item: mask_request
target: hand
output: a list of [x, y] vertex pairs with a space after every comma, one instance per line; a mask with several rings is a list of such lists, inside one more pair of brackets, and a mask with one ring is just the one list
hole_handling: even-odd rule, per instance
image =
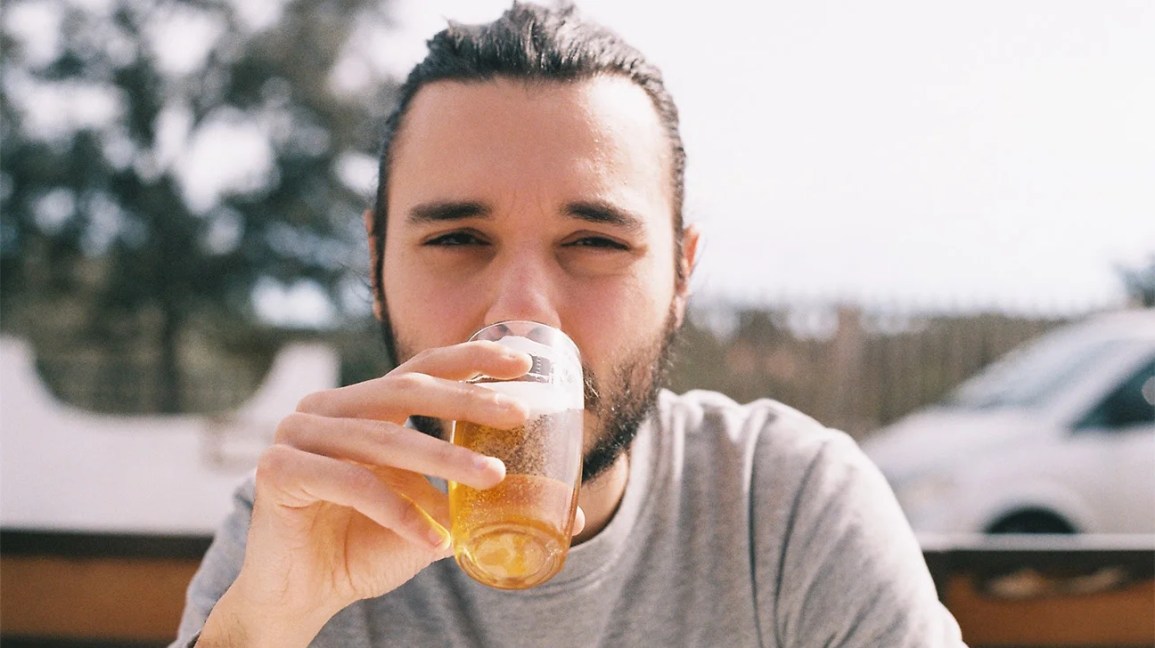
[[276, 441], [262, 456], [257, 467], [254, 507], [243, 566], [234, 584], [218, 603], [204, 628], [200, 645], [232, 645], [228, 639], [248, 645], [306, 645], [332, 615], [356, 600], [378, 596], [397, 588], [434, 561], [450, 556], [447, 497], [425, 479], [434, 476], [480, 488], [493, 487], [505, 477], [503, 463], [403, 426], [412, 414], [448, 420], [467, 420], [504, 429], [524, 423], [528, 413], [525, 405], [510, 397], [461, 381], [482, 373], [499, 378], [515, 378], [530, 369], [530, 356], [490, 342], [470, 342], [423, 352], [381, 378], [307, 396], [279, 426]]

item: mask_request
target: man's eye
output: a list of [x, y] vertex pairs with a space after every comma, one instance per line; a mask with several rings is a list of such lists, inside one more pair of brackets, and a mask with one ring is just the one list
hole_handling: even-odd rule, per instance
[[583, 247], [613, 250], [628, 250], [629, 246], [616, 240], [604, 237], [594, 236], [587, 236], [575, 240], [567, 245], [571, 247]]
[[462, 231], [457, 231], [439, 235], [428, 240], [423, 244], [429, 246], [442, 246], [446, 247], [476, 245], [482, 245], [486, 243], [473, 233]]

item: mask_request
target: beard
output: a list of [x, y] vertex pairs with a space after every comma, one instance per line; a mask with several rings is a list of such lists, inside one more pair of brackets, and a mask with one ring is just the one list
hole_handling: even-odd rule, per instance
[[[599, 379], [588, 365], [583, 365], [586, 417], [592, 416], [597, 423], [593, 443], [583, 454], [582, 481], [587, 483], [596, 479], [612, 466], [631, 445], [641, 426], [655, 408], [660, 390], [664, 385], [672, 362], [673, 350], [679, 328], [674, 305], [672, 303], [661, 330], [644, 344], [627, 352], [617, 363], [606, 381]], [[403, 361], [415, 355], [397, 338], [386, 314], [381, 323], [386, 346], [394, 362]], [[446, 426], [440, 419], [415, 414], [410, 418], [415, 428], [433, 437], [447, 439]]]
[[672, 360], [672, 351], [678, 328], [672, 306], [661, 331], [644, 346], [633, 351], [615, 366], [609, 384], [602, 385], [588, 367], [584, 367], [586, 411], [599, 422], [593, 446], [584, 453], [582, 482], [592, 481], [609, 469], [631, 445], [642, 424], [655, 409], [660, 390], [665, 383]]

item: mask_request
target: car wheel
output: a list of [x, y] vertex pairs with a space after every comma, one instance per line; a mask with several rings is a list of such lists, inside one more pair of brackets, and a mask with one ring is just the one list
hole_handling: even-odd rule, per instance
[[1052, 512], [1044, 510], [1027, 510], [1013, 513], [1002, 518], [989, 526], [986, 532], [990, 534], [1073, 534], [1077, 532], [1074, 526], [1058, 515]]

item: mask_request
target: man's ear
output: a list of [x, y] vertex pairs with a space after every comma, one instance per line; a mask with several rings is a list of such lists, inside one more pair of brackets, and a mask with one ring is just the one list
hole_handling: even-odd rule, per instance
[[675, 287], [674, 304], [676, 324], [679, 328], [683, 323], [688, 299], [691, 293], [690, 285], [693, 273], [697, 265], [701, 234], [697, 227], [693, 225], [684, 227], [681, 253], [681, 257], [678, 261], [679, 266], [678, 273], [680, 279]]
[[370, 275], [373, 304], [373, 311], [375, 318], [380, 322], [383, 318], [382, 287], [379, 280], [382, 261], [377, 238], [374, 233], [374, 213], [372, 209], [366, 209], [363, 214], [363, 218], [370, 252]]

